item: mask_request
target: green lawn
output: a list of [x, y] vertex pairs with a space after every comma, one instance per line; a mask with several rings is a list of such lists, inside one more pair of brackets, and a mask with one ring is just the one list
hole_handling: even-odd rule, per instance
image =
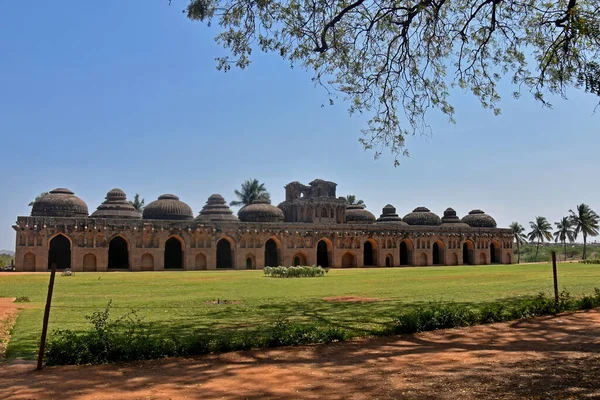
[[[415, 306], [431, 300], [453, 301], [477, 307], [483, 303], [498, 300], [508, 302], [524, 296], [533, 296], [540, 292], [552, 293], [552, 273], [550, 264], [501, 266], [428, 267], [412, 268], [333, 270], [324, 278], [307, 278], [285, 279], [264, 277], [261, 271], [208, 271], [140, 273], [78, 273], [70, 277], [57, 276], [50, 322], [50, 330], [62, 328], [81, 330], [89, 327], [84, 317], [94, 311], [103, 309], [110, 299], [113, 303], [115, 316], [135, 308], [160, 333], [186, 334], [193, 331], [258, 327], [269, 324], [281, 317], [287, 317], [295, 320], [337, 325], [362, 334], [368, 334], [379, 328], [404, 308]], [[20, 357], [33, 358], [39, 338], [49, 274], [14, 275], [5, 274], [0, 276], [0, 297], [28, 296], [31, 301], [18, 317], [8, 351], [8, 358]], [[595, 287], [600, 287], [600, 265], [559, 264], [559, 288], [569, 290], [572, 295], [591, 294]], [[325, 301], [324, 297], [355, 296], [379, 299], [383, 301], [358, 303]], [[212, 304], [217, 299], [235, 302], [224, 304]]]

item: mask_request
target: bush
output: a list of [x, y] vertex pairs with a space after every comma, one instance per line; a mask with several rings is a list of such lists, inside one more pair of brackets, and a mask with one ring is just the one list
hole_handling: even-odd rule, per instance
[[588, 264], [600, 264], [600, 259], [598, 258], [594, 258], [592, 259], [580, 260], [579, 263]]
[[263, 270], [265, 276], [276, 277], [290, 278], [305, 277], [323, 277], [327, 272], [328, 274], [329, 269], [325, 269], [320, 266], [306, 266], [286, 267], [280, 266], [278, 267], [265, 267]]
[[433, 330], [458, 327], [473, 325], [477, 321], [475, 313], [466, 307], [457, 305], [453, 303], [447, 304], [437, 303], [430, 303], [424, 307], [420, 307], [416, 309], [400, 315], [394, 322], [392, 332], [399, 334], [407, 334]]
[[13, 302], [18, 303], [30, 302], [30, 301], [29, 297], [25, 296], [19, 296], [21, 297], [16, 297], [15, 301]]

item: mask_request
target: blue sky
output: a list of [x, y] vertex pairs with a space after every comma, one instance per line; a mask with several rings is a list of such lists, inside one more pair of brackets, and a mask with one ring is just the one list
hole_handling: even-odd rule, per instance
[[327, 100], [325, 91], [312, 85], [309, 73], [293, 68], [276, 56], [256, 53], [252, 65], [244, 71], [217, 72], [214, 58], [224, 52], [214, 42], [215, 30], [187, 20], [181, 12], [186, 1], [122, 1], [112, 0], [101, 3], [75, 1], [43, 2], [0, 2], [0, 132], [2, 155], [0, 174], [3, 190], [0, 212], [0, 249], [14, 249], [14, 232], [11, 227], [18, 215], [29, 215], [28, 203], [40, 192], [67, 186], [87, 202], [91, 214], [112, 187], [121, 187], [131, 198], [137, 191], [149, 202], [164, 193], [175, 193], [197, 213], [211, 193], [220, 193], [229, 201], [243, 180], [254, 177], [265, 183], [275, 204], [284, 199], [284, 184], [296, 180], [306, 183], [317, 177], [338, 182], [338, 195], [357, 194], [377, 217], [386, 203], [394, 204], [402, 216], [421, 204], [440, 214], [451, 205], [461, 216], [478, 207], [495, 217], [500, 227], [515, 220], [524, 224], [541, 214], [553, 222], [584, 201], [600, 212], [598, 115], [592, 113], [599, 98], [572, 90], [568, 102], [553, 98], [554, 110], [544, 109], [526, 93], [520, 100], [511, 100], [512, 87], [503, 87], [502, 115], [496, 118], [468, 94], [456, 93], [453, 99], [457, 112], [455, 125], [436, 113], [429, 114], [434, 136], [409, 138], [410, 158], [401, 159], [401, 166], [394, 169], [392, 157], [385, 155], [377, 161], [357, 143], [366, 118], [348, 116], [344, 102], [322, 107]]

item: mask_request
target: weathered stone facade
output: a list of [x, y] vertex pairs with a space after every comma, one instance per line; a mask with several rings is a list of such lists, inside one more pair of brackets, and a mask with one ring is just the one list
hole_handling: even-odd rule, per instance
[[194, 219], [192, 209], [173, 195], [163, 195], [146, 207], [142, 216], [129, 205], [123, 192], [118, 189], [110, 190], [106, 200], [91, 216], [87, 216], [87, 205], [67, 189], [56, 189], [33, 206], [32, 216], [17, 217], [15, 266], [17, 271], [47, 271], [50, 264], [55, 261], [60, 268], [70, 268], [75, 271], [103, 271], [112, 270], [155, 271], [169, 269], [199, 270], [212, 269], [260, 269], [267, 265], [320, 265], [330, 267], [381, 267], [513, 263], [512, 235], [510, 230], [497, 228], [493, 218], [479, 210], [474, 210], [461, 220], [452, 209], [447, 209], [442, 219], [424, 207], [419, 207], [401, 219], [392, 205], [385, 206], [379, 220], [361, 206], [346, 206], [344, 199], [336, 197], [336, 183], [316, 179], [308, 186], [293, 182], [286, 186], [286, 200], [277, 207], [260, 200], [240, 210], [239, 219], [232, 213], [221, 195], [211, 195], [199, 215]]

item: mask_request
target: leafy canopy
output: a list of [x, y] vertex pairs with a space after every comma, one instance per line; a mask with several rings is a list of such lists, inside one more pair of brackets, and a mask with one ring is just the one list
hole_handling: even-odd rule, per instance
[[144, 210], [145, 206], [145, 200], [144, 198], [140, 199], [140, 196], [137, 192], [134, 197], [133, 201], [129, 201], [129, 202], [135, 209], [136, 210], [141, 213]]
[[514, 240], [518, 244], [522, 244], [526, 242], [527, 238], [525, 234], [525, 229], [522, 225], [517, 222], [512, 222], [509, 227], [512, 231]]
[[353, 204], [362, 205], [366, 206], [363, 200], [359, 199], [357, 200], [355, 195], [347, 195], [346, 198], [346, 203], [350, 205], [355, 205]]
[[257, 179], [250, 179], [243, 182], [241, 186], [241, 190], [235, 190], [235, 194], [239, 200], [235, 200], [230, 202], [230, 206], [245, 206], [250, 204], [256, 200], [260, 198], [270, 202], [270, 195], [267, 191], [264, 184], [260, 183]]
[[575, 236], [576, 238], [581, 232], [585, 240], [589, 236], [597, 236], [599, 233], [599, 222], [600, 218], [596, 212], [591, 209], [589, 205], [582, 203], [576, 207], [576, 211], [570, 210], [570, 218], [575, 228]]
[[568, 88], [577, 87], [600, 96], [600, 2], [596, 0], [384, 0], [190, 0], [185, 12], [188, 18], [220, 25], [216, 41], [229, 51], [230, 55], [217, 58], [218, 69], [226, 71], [233, 65], [243, 69], [249, 65], [252, 51], [257, 49], [278, 54], [293, 66], [300, 66], [313, 72], [313, 81], [327, 89], [331, 104], [338, 93], [350, 103], [349, 112], [368, 113], [370, 119], [360, 140], [366, 149], [373, 149], [377, 158], [386, 147], [394, 154], [396, 166], [400, 155], [408, 155], [404, 140], [411, 135], [430, 132], [425, 116], [429, 109], [439, 110], [453, 121], [454, 109], [450, 100], [450, 90], [455, 87], [469, 91], [480, 100], [482, 106], [498, 114], [500, 98], [496, 85], [504, 75], [510, 77], [517, 98], [524, 88], [543, 104], [549, 105], [545, 99], [546, 94], [566, 95]]
[[555, 242], [559, 242], [564, 243], [568, 240], [572, 244], [575, 240], [575, 233], [573, 225], [571, 219], [568, 217], [563, 217], [559, 222], [555, 222], [556, 230], [553, 235], [554, 235]]
[[550, 241], [552, 238], [552, 226], [545, 217], [537, 216], [534, 221], [530, 221], [530, 225], [531, 231], [528, 235], [528, 237], [531, 242], [537, 241], [542, 243], [546, 240]]

